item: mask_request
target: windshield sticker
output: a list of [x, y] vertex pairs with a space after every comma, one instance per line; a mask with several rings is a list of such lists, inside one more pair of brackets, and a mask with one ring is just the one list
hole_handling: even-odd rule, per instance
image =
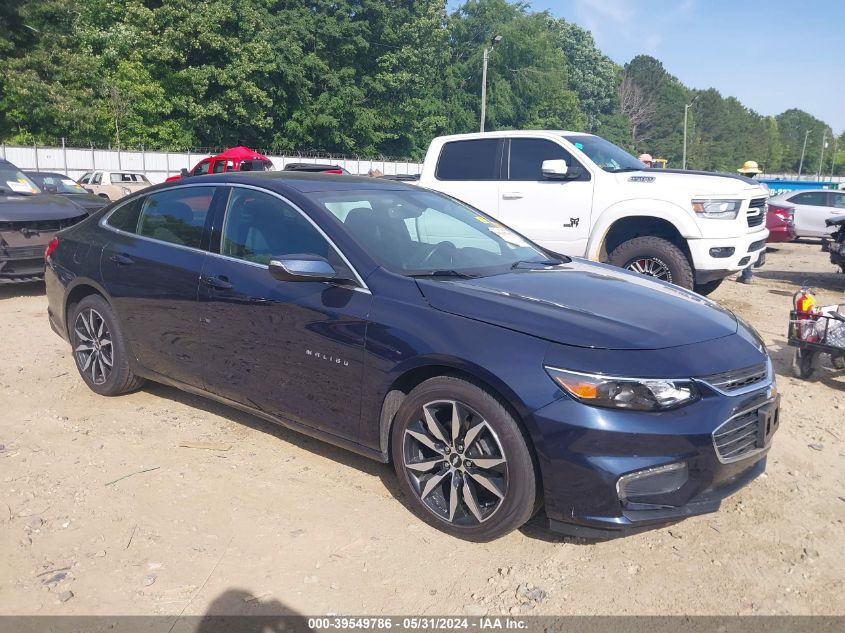
[[474, 217], [480, 222], [486, 224], [490, 224], [490, 221], [484, 217], [479, 215], [478, 215]]
[[14, 192], [21, 193], [35, 193], [35, 190], [31, 186], [24, 182], [14, 181], [7, 181], [6, 183], [10, 190]]
[[61, 179], [61, 181], [64, 185], [73, 187], [77, 188], [81, 187], [76, 182], [70, 179]]
[[519, 236], [506, 228], [499, 226], [491, 227], [488, 230], [492, 233], [498, 236], [510, 244], [518, 246], [528, 246], [527, 242]]
[[582, 143], [579, 142], [575, 142], [577, 143], [574, 143], [575, 147], [580, 150], [583, 150], [584, 146]]

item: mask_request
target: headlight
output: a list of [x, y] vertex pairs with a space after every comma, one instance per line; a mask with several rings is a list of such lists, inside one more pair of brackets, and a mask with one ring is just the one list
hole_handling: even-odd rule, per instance
[[694, 212], [702, 217], [714, 219], [736, 219], [743, 200], [719, 199], [692, 199], [692, 207]]
[[545, 368], [552, 379], [570, 395], [578, 401], [595, 406], [649, 411], [671, 409], [693, 402], [699, 398], [699, 393], [692, 380], [652, 379], [625, 378], [575, 372], [547, 366]]

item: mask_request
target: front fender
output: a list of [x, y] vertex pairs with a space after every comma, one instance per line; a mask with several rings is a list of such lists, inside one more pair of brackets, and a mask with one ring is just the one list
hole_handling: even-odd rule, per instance
[[591, 260], [598, 261], [608, 233], [615, 222], [622, 219], [634, 217], [655, 218], [668, 222], [686, 239], [702, 238], [701, 230], [689, 212], [678, 205], [666, 201], [653, 199], [637, 199], [619, 202], [605, 209], [598, 217], [591, 232], [586, 251], [586, 257]]

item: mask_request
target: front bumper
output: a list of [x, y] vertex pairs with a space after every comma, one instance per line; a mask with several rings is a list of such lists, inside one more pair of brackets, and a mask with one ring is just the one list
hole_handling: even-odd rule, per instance
[[[689, 239], [688, 243], [692, 260], [696, 273], [696, 283], [703, 283], [728, 276], [758, 262], [761, 254], [765, 253], [768, 230], [764, 226], [760, 230], [735, 238], [711, 238]], [[731, 254], [724, 256], [715, 256], [727, 252]]]
[[[611, 538], [674, 522], [689, 516], [716, 511], [723, 499], [747, 484], [764, 471], [771, 438], [776, 429], [779, 400], [771, 384], [744, 395], [728, 396], [702, 385], [702, 400], [677, 410], [665, 412], [639, 412], [593, 408], [564, 397], [534, 413], [532, 421], [543, 437], [537, 446], [543, 482], [546, 514], [554, 531], [587, 538]], [[620, 492], [620, 480], [633, 474], [682, 464], [685, 476], [674, 490], [642, 493], [635, 498]], [[730, 422], [760, 415], [763, 427], [749, 426], [759, 437], [746, 453], [726, 460], [724, 448], [717, 449], [717, 439]], [[769, 430], [765, 431], [765, 420], [769, 420]]]

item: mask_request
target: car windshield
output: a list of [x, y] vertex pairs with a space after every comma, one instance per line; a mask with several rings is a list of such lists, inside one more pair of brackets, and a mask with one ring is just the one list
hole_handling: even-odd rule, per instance
[[0, 164], [0, 193], [5, 194], [34, 195], [41, 192], [37, 185], [19, 170], [10, 164]]
[[54, 191], [58, 193], [77, 194], [83, 194], [87, 193], [83, 187], [68, 177], [58, 174], [29, 173], [29, 178], [37, 184], [42, 190], [47, 192]]
[[510, 229], [481, 212], [443, 195], [421, 190], [367, 190], [317, 192], [309, 194], [310, 198], [341, 221], [351, 236], [384, 268], [403, 275], [442, 277], [483, 276], [504, 272], [516, 267], [544, 267], [561, 263]]
[[634, 171], [646, 169], [646, 165], [624, 150], [601, 137], [589, 135], [568, 135], [563, 137], [585, 154], [598, 166], [605, 171], [613, 173], [625, 171]]

